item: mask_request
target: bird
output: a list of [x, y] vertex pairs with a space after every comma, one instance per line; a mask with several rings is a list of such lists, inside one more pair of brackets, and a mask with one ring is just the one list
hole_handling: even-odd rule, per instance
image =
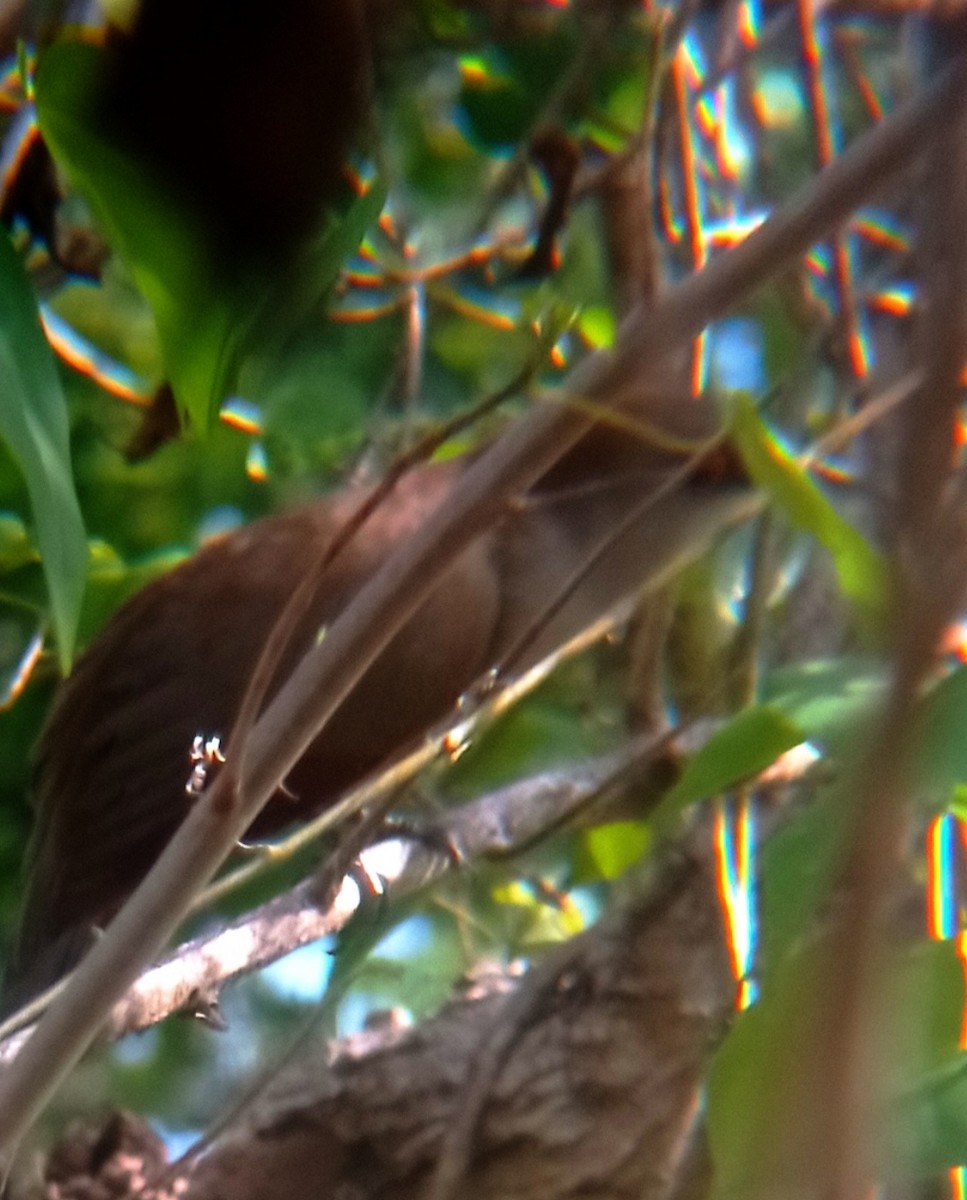
[[[319, 566], [370, 492], [356, 484], [223, 535], [130, 598], [103, 627], [58, 689], [34, 754], [32, 780], [34, 820], [19, 929], [7, 966], [3, 1005], [9, 1012], [72, 968], [144, 876], [193, 804], [199, 755], [227, 736], [264, 643], [293, 591], [314, 571], [311, 600], [278, 665], [266, 699], [391, 551], [446, 502], [469, 460], [458, 458], [406, 471], [327, 565]], [[682, 559], [695, 555], [716, 531], [747, 516], [752, 489], [735, 455], [707, 449], [722, 420], [709, 398], [644, 398], [637, 406], [650, 433], [601, 421], [458, 556], [432, 593], [374, 661], [250, 828], [248, 837], [264, 839], [325, 809], [351, 786], [407, 749], [448, 714], [478, 679], [517, 650], [513, 668], [523, 671], [647, 583], [662, 580]], [[541, 620], [550, 599], [567, 595], [548, 620]]]

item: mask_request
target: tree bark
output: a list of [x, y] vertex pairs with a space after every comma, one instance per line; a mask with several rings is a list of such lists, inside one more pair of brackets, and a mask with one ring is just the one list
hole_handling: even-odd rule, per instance
[[[661, 1200], [685, 1194], [702, 1163], [699, 1100], [704, 1066], [727, 1025], [735, 994], [710, 855], [679, 850], [618, 909], [585, 934], [558, 948], [521, 978], [503, 970], [474, 985], [434, 1018], [415, 1028], [375, 1030], [304, 1055], [245, 1110], [196, 1162], [159, 1180], [152, 1136], [115, 1123], [116, 1147], [106, 1154], [102, 1132], [97, 1152], [60, 1159], [52, 1155], [44, 1196], [179, 1195], [189, 1200], [317, 1200], [322, 1197], [410, 1200], [417, 1197], [556, 1198], [583, 1196]], [[130, 1187], [118, 1189], [119, 1172], [126, 1173]]]

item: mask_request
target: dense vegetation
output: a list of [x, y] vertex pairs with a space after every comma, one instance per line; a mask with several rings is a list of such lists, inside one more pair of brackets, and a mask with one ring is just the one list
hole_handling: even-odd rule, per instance
[[[331, 40], [317, 0], [302, 0], [245, 21], [218, 4], [172, 4], [149, 36], [62, 29], [17, 47], [2, 85], [11, 148], [32, 102], [37, 116], [5, 188], [0, 263], [0, 667], [0, 918], [11, 937], [29, 821], [30, 755], [56, 680], [124, 598], [217, 532], [354, 477], [376, 478], [416, 446], [443, 458], [476, 448], [568, 387], [576, 368], [621, 342], [621, 321], [647, 318], [694, 281], [711, 323], [691, 349], [691, 387], [718, 395], [744, 469], [769, 500], [760, 517], [724, 538], [651, 603], [576, 655], [452, 756], [438, 755], [403, 795], [403, 812], [446, 811], [534, 775], [602, 763], [668, 716], [689, 744], [601, 819], [547, 824], [511, 857], [450, 866], [438, 884], [370, 906], [337, 937], [230, 985], [219, 998], [226, 1033], [175, 1018], [86, 1057], [57, 1095], [49, 1121], [117, 1106], [139, 1110], [181, 1149], [277, 1054], [309, 1011], [328, 1035], [355, 1032], [372, 1011], [397, 1007], [424, 1021], [482, 961], [535, 963], [643, 887], [685, 830], [714, 808], [734, 843], [728, 892], [740, 1014], [709, 1048], [708, 1132], [717, 1194], [820, 1181], [842, 1195], [871, 1178], [928, 1177], [966, 1160], [961, 958], [964, 681], [957, 622], [967, 588], [959, 403], [967, 334], [967, 258], [958, 233], [967, 219], [964, 33], [954, 18], [783, 5], [496, 4], [333, 5], [341, 39]], [[191, 932], [252, 909], [313, 870], [316, 844], [266, 868], [198, 917]], [[868, 168], [850, 151], [896, 125], [904, 103], [928, 106]], [[806, 245], [789, 213], [812, 206]], [[283, 128], [304, 174], [287, 172]], [[741, 246], [762, 246], [756, 266], [741, 266]], [[755, 242], [762, 221], [788, 238]]]

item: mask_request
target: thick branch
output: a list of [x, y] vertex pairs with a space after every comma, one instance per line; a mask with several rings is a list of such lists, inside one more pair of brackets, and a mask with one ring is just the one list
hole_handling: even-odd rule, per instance
[[[417, 1029], [374, 1031], [343, 1042], [333, 1053], [323, 1045], [301, 1050], [298, 1063], [253, 1104], [177, 1182], [168, 1177], [161, 1192], [134, 1186], [131, 1197], [179, 1193], [187, 1199], [284, 1200], [349, 1195], [407, 1200], [423, 1195], [446, 1133], [465, 1113], [475, 1086], [483, 1081], [481, 1103], [458, 1167], [463, 1197], [587, 1197], [663, 1200], [675, 1192], [693, 1144], [701, 1079], [708, 1056], [727, 1026], [735, 991], [723, 939], [713, 871], [706, 855], [677, 855], [626, 908], [558, 950], [522, 980], [499, 970], [468, 985], [467, 997]], [[60, 1182], [58, 1195], [90, 1194], [89, 1181], [77, 1177]], [[105, 1177], [138, 1161], [125, 1146], [124, 1161], [97, 1164]]]

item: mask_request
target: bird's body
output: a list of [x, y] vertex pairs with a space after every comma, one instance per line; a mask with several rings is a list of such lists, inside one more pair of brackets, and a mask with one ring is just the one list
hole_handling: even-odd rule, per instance
[[[56, 697], [37, 751], [34, 776], [35, 827], [21, 930], [8, 977], [7, 997], [21, 1000], [67, 970], [142, 878], [193, 803], [186, 787], [194, 738], [227, 737], [262, 647], [283, 607], [307, 572], [320, 572], [318, 588], [276, 672], [271, 692], [387, 555], [443, 503], [462, 472], [460, 461], [410, 471], [321, 573], [327, 550], [364, 498], [360, 489], [348, 490], [224, 536], [135, 596], [117, 612], [79, 661]], [[517, 668], [534, 661], [606, 610], [645, 578], [655, 580], [748, 503], [744, 484], [698, 478], [663, 493], [687, 456], [603, 430], [584, 443], [459, 556], [441, 583], [377, 659], [287, 779], [286, 792], [270, 802], [252, 828], [260, 836], [315, 813], [438, 721], [487, 668], [501, 661], [609, 535], [619, 535], [528, 648]], [[683, 422], [691, 433], [707, 431], [711, 416], [705, 410]]]
[[[355, 489], [225, 535], [126, 603], [81, 658], [57, 694], [39, 744], [34, 765], [36, 824], [31, 848], [28, 889], [11, 975], [49, 978], [67, 968], [145, 874], [194, 801], [188, 791], [194, 737], [227, 739], [262, 644], [304, 573], [319, 569], [331, 542], [363, 497]], [[288, 779], [285, 791], [263, 813], [251, 833], [262, 837], [323, 806], [444, 713], [454, 698], [452, 679], [473, 679], [483, 666], [497, 604], [484, 546], [479, 543], [460, 559], [435, 597], [394, 641]], [[330, 564], [277, 672], [279, 682], [384, 557], [442, 498], [454, 472], [426, 469], [402, 484], [399, 498]], [[445, 620], [437, 610], [452, 603], [474, 617], [461, 624]], [[392, 694], [392, 705], [371, 701]]]

